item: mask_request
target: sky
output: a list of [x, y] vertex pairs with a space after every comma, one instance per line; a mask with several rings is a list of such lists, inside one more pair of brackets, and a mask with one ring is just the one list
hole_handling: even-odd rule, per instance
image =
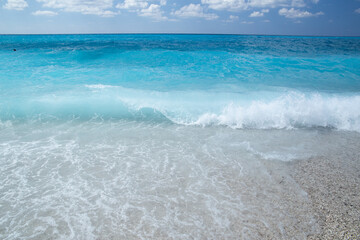
[[33, 34], [98, 33], [185, 33], [242, 34], [300, 35], [360, 36], [360, 0], [0, 0], [0, 34]]

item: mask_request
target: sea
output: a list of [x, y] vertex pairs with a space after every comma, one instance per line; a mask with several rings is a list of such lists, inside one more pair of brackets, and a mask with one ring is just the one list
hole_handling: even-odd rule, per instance
[[88, 35], [0, 35], [0, 239], [303, 239], [319, 231], [319, 225], [312, 209], [308, 193], [290, 176], [285, 167], [292, 162], [329, 156], [344, 149], [349, 144], [360, 141], [360, 37], [339, 37], [231, 35], [141, 34], [92, 34]]

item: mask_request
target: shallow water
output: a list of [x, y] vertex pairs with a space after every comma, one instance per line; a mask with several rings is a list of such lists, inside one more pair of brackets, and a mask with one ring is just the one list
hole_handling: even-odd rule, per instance
[[0, 239], [248, 239], [305, 239], [307, 235], [319, 231], [308, 196], [290, 176], [286, 167], [289, 162], [318, 157], [329, 157], [344, 150], [357, 151], [350, 145], [360, 140], [360, 38], [326, 38], [200, 35], [42, 35], [36, 36], [0, 36], [0, 213]]
[[1, 191], [1, 236], [5, 239], [29, 238], [34, 239], [45, 239], [49, 238], [66, 239], [152, 238], [246, 238], [259, 239], [264, 237], [305, 239], [306, 235], [317, 231], [317, 225], [310, 210], [308, 196], [287, 174], [281, 161], [287, 161], [325, 155], [342, 147], [349, 138], [359, 138], [358, 134], [340, 133], [325, 130], [235, 130], [221, 127], [207, 128], [121, 121], [107, 122], [93, 120], [88, 122], [70, 122], [61, 124], [47, 123], [21, 124], [1, 128], [0, 151], [2, 162], [0, 169], [2, 182]]

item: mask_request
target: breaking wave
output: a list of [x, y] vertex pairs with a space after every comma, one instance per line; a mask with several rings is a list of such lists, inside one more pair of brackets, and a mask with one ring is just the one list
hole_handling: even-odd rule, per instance
[[70, 118], [89, 119], [96, 117], [103, 119], [122, 119], [134, 121], [166, 122], [184, 125], [213, 126], [226, 126], [236, 129], [282, 129], [305, 128], [325, 128], [354, 131], [360, 132], [360, 95], [354, 95], [326, 94], [295, 92], [263, 93], [257, 92], [248, 94], [240, 93], [234, 94], [214, 92], [189, 91], [179, 92], [165, 92], [138, 90], [108, 85], [96, 84], [98, 85], [86, 85], [80, 89], [76, 89], [71, 92], [65, 92], [40, 96], [29, 97], [21, 99], [11, 99], [0, 106], [0, 118], [3, 122], [11, 120], [22, 119], [66, 119]]
[[360, 131], [360, 96], [344, 97], [324, 97], [318, 94], [314, 94], [308, 97], [303, 94], [290, 94], [278, 98], [268, 102], [260, 101], [253, 101], [250, 105], [246, 106], [239, 105], [232, 103], [225, 107], [220, 114], [212, 113], [206, 113], [201, 115], [193, 124], [205, 126], [212, 125], [224, 125], [236, 128], [246, 128], [269, 129], [274, 128], [278, 129], [316, 127], [333, 128], [343, 130]]

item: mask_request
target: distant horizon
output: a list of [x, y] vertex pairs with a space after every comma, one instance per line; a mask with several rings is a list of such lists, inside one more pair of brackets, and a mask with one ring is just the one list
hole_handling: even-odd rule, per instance
[[4, 33], [0, 33], [0, 36], [9, 36], [13, 35], [15, 36], [20, 35], [18, 36], [31, 35], [219, 35], [240, 36], [266, 36], [293, 37], [331, 37], [360, 38], [360, 35], [309, 35], [283, 34], [258, 34], [236, 33], [172, 33], [166, 32], [162, 33], [152, 32], [147, 33], [145, 32], [138, 32], [130, 33], [132, 32], [116, 33], [117, 32], [111, 33], [97, 33], [93, 32], [95, 33], [9, 33], [11, 34]]

